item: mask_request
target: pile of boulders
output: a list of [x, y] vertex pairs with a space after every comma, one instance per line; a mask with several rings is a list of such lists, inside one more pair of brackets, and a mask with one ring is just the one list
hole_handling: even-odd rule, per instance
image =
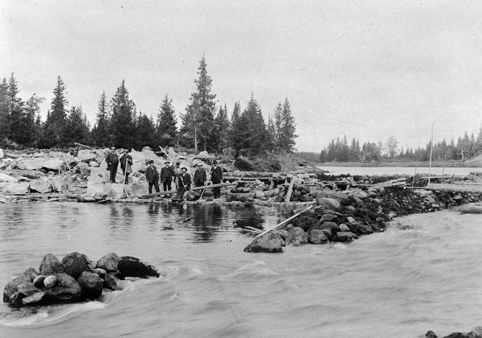
[[120, 281], [128, 277], [146, 278], [160, 276], [158, 270], [153, 266], [134, 257], [126, 256], [120, 257], [114, 253], [106, 255], [96, 262], [92, 262], [85, 254], [74, 252], [64, 257], [61, 262], [55, 255], [49, 253], [43, 257], [38, 272], [33, 268], [29, 268], [23, 273], [8, 283], [4, 288], [3, 301], [15, 308], [32, 305], [40, 305], [70, 303], [99, 299], [104, 290], [117, 290], [122, 288]]
[[[443, 337], [444, 338], [482, 338], [482, 326], [477, 326], [471, 330], [471, 332], [466, 333], [458, 332], [454, 332], [448, 335]], [[430, 330], [425, 335], [426, 338], [436, 338], [438, 337], [434, 332]]]
[[[288, 244], [296, 245], [311, 244], [324, 244], [332, 242], [350, 242], [362, 236], [385, 230], [389, 221], [397, 216], [438, 211], [447, 208], [482, 200], [482, 194], [476, 193], [441, 191], [433, 191], [421, 189], [408, 189], [398, 186], [372, 188], [366, 191], [359, 189], [352, 189], [345, 191], [325, 190], [317, 192], [316, 199], [317, 205], [296, 218], [282, 227], [257, 238], [245, 248], [245, 252], [283, 252], [282, 247]], [[410, 228], [409, 224], [401, 228]]]

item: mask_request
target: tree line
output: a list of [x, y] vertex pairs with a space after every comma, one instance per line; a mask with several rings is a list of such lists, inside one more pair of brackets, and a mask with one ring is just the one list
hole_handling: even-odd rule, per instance
[[330, 162], [376, 162], [382, 160], [407, 161], [429, 161], [431, 149], [432, 151], [432, 159], [438, 161], [464, 160], [477, 155], [482, 152], [482, 127], [477, 137], [472, 134], [469, 136], [466, 131], [463, 137], [458, 137], [457, 142], [452, 138], [449, 144], [444, 138], [441, 142], [434, 143], [432, 148], [430, 141], [425, 147], [409, 148], [404, 149], [399, 147], [398, 141], [392, 136], [384, 143], [380, 141], [376, 142], [366, 142], [361, 145], [359, 141], [354, 138], [349, 143], [346, 137], [333, 139], [326, 148], [319, 153], [311, 153], [307, 152], [299, 153], [299, 156], [309, 161]]
[[180, 126], [171, 97], [165, 94], [155, 118], [137, 110], [135, 103], [130, 97], [124, 79], [111, 99], [103, 92], [100, 97], [94, 125], [91, 126], [81, 106], [69, 105], [66, 85], [59, 75], [45, 122], [40, 117], [40, 106], [45, 99], [34, 94], [26, 101], [19, 97], [18, 84], [13, 73], [8, 80], [4, 78], [0, 85], [0, 147], [34, 147], [38, 148], [71, 147], [75, 142], [95, 147], [109, 147], [142, 149], [145, 145], [155, 149], [173, 146], [218, 153], [231, 149], [235, 156], [243, 155], [248, 156], [260, 155], [276, 151], [290, 153], [295, 151], [296, 125], [288, 98], [278, 104], [265, 122], [261, 108], [252, 94], [244, 110], [239, 102], [236, 102], [230, 115], [226, 104], [218, 105], [215, 94], [211, 91], [212, 80], [207, 71], [207, 64], [203, 55], [198, 70], [198, 78], [195, 79], [196, 89], [190, 96], [189, 103], [184, 112], [179, 114]]

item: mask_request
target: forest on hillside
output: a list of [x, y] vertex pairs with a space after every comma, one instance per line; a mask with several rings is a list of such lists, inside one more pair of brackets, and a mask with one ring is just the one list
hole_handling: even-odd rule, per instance
[[226, 105], [220, 105], [211, 89], [213, 81], [207, 72], [207, 62], [202, 56], [195, 81], [196, 89], [189, 97], [189, 104], [179, 116], [180, 128], [172, 99], [166, 94], [160, 104], [158, 112], [150, 114], [137, 110], [135, 102], [130, 96], [124, 80], [109, 101], [105, 91], [100, 96], [95, 122], [92, 127], [81, 105], [69, 105], [67, 94], [67, 86], [59, 75], [45, 122], [41, 118], [40, 106], [45, 99], [34, 94], [26, 100], [20, 97], [19, 85], [13, 73], [8, 80], [4, 77], [0, 85], [0, 147], [9, 148], [59, 148], [72, 147], [76, 143], [97, 147], [133, 148], [139, 150], [146, 146], [156, 149], [160, 146], [164, 147], [175, 146], [197, 151], [202, 150], [219, 154], [230, 149], [235, 156], [243, 155], [251, 156], [274, 152], [291, 153], [295, 150], [296, 126], [289, 100], [280, 101], [265, 121], [261, 108], [252, 94], [243, 110], [239, 101], [235, 103], [230, 114]]

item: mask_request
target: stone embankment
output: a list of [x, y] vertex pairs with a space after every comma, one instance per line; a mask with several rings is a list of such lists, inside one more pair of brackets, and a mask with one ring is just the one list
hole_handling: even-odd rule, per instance
[[[297, 217], [290, 222], [270, 232], [256, 238], [243, 250], [247, 252], [267, 252], [272, 253], [283, 252], [283, 247], [290, 244], [295, 246], [307, 244], [326, 244], [332, 242], [350, 242], [360, 237], [385, 230], [389, 221], [395, 217], [417, 213], [424, 213], [436, 211], [482, 200], [482, 193], [468, 192], [442, 191], [419, 189], [412, 189], [403, 185], [394, 184], [385, 186], [375, 186], [351, 189], [341, 191], [327, 190], [319, 191], [316, 195], [316, 206]], [[406, 228], [410, 225], [404, 225], [400, 227]]]
[[28, 268], [24, 273], [19, 275], [4, 287], [3, 299], [10, 307], [17, 308], [26, 306], [71, 303], [98, 299], [105, 290], [113, 291], [122, 289], [121, 281], [128, 277], [145, 278], [160, 276], [158, 270], [153, 266], [134, 257], [127, 256], [119, 257], [116, 253], [111, 253], [103, 257], [96, 262], [91, 261], [85, 254], [74, 252], [64, 257], [61, 262], [54, 254], [48, 254], [43, 257], [38, 272], [33, 268]]
[[[446, 336], [442, 337], [443, 338], [482, 338], [482, 326], [477, 326], [470, 331], [471, 332], [466, 333], [458, 332], [454, 332]], [[425, 335], [426, 338], [438, 338], [438, 337], [434, 332], [430, 330]]]

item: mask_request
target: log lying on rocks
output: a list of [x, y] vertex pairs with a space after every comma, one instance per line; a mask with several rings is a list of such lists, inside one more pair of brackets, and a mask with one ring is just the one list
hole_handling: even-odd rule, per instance
[[[191, 190], [193, 191], [207, 189], [218, 187], [223, 187], [228, 186], [237, 185], [237, 183], [219, 183], [221, 184], [216, 184], [203, 186], [199, 187], [193, 187]], [[165, 195], [170, 194], [175, 194], [178, 192], [175, 190], [169, 190], [171, 191], [167, 191], [154, 193], [143, 195], [142, 195], [138, 198], [148, 198]]]
[[114, 253], [108, 254], [95, 263], [90, 260], [86, 255], [74, 252], [64, 257], [61, 263], [55, 255], [49, 253], [42, 258], [38, 273], [35, 269], [30, 268], [7, 284], [4, 289], [3, 300], [11, 307], [18, 308], [31, 305], [43, 305], [79, 302], [98, 299], [105, 289], [115, 290], [121, 288], [120, 280], [129, 277], [145, 278], [152, 277], [159, 277], [160, 275], [157, 269], [148, 263], [134, 257], [125, 256], [121, 258]]

